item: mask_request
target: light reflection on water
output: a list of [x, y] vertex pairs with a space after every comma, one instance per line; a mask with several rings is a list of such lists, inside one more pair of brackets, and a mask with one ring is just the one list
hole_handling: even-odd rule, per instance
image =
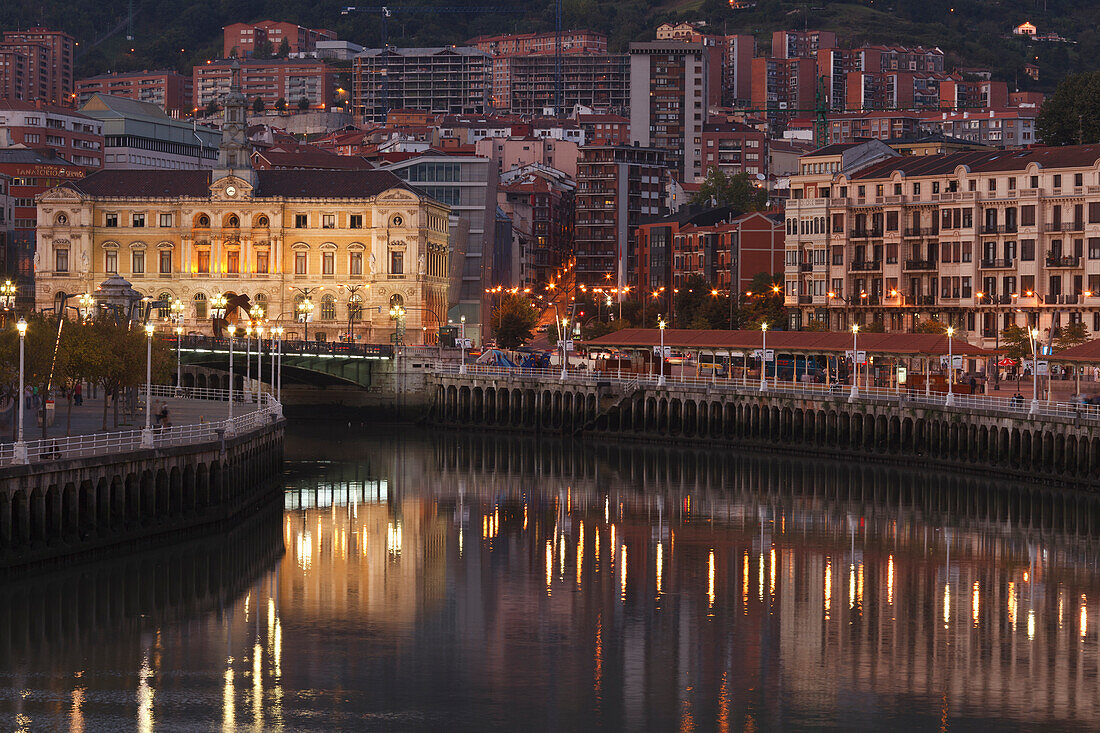
[[312, 428], [292, 436], [283, 511], [261, 512], [229, 537], [201, 539], [156, 553], [9, 582], [8, 602], [0, 609], [0, 730], [775, 730], [816, 728], [879, 730], [1093, 729], [1100, 705], [1096, 692], [1100, 638], [1088, 622], [1099, 598], [1095, 503], [973, 478], [953, 478], [844, 463], [710, 451], [588, 445], [492, 435], [371, 435], [339, 441]]

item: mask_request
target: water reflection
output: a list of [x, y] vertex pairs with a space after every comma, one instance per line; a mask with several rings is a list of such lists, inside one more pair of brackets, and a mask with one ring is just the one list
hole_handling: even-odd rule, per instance
[[[505, 436], [382, 434], [350, 439], [311, 428], [292, 438], [283, 512], [244, 539], [194, 542], [176, 555], [202, 559], [148, 565], [100, 564], [18, 592], [0, 617], [0, 727], [13, 729], [266, 730], [575, 730], [990, 729], [1091, 729], [1096, 716], [1100, 637], [1088, 621], [1100, 597], [1095, 500], [998, 482], [766, 455], [585, 444]], [[249, 557], [213, 582], [210, 567]]]

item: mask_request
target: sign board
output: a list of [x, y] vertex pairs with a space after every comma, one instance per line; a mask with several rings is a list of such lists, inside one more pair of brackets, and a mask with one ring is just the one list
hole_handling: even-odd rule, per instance
[[759, 359], [763, 358], [767, 361], [775, 361], [775, 352], [773, 349], [769, 349], [764, 352], [758, 349], [752, 351], [750, 355], [752, 358]]
[[456, 342], [459, 348], [463, 348], [467, 349], [472, 348], [472, 339], [456, 339]]
[[853, 358], [853, 352], [856, 356], [856, 362], [861, 365], [867, 365], [867, 352], [864, 350], [860, 350], [856, 352], [852, 350], [846, 350], [845, 354], [847, 359], [852, 360]]
[[1049, 362], [1044, 360], [1039, 360], [1036, 365], [1036, 372], [1037, 376], [1050, 376]]
[[899, 385], [903, 385], [907, 383], [907, 368], [903, 366], [899, 366], [897, 369], [897, 382]]
[[[658, 346], [653, 346], [653, 354], [656, 356], [662, 356], [662, 347]], [[671, 347], [667, 346], [663, 348], [663, 356], [667, 358], [671, 356]]]
[[[952, 358], [954, 368], [959, 369], [963, 368], [965, 359], [961, 356], [954, 355]], [[948, 356], [940, 356], [940, 362], [941, 366], [946, 367], [948, 364]]]
[[574, 351], [574, 343], [572, 339], [563, 341], [565, 351]]
[[1046, 356], [1052, 355], [1052, 347], [1049, 345], [1041, 345], [1039, 350], [1039, 354]]

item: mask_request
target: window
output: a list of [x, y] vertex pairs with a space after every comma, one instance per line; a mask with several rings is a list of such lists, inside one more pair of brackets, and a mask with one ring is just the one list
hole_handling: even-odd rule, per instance
[[395, 275], [403, 275], [403, 252], [397, 251], [390, 252], [390, 274]]
[[144, 274], [145, 270], [145, 252], [141, 250], [136, 250], [132, 252], [132, 274]]
[[159, 216], [159, 226], [163, 228], [171, 227], [173, 224], [173, 215], [170, 213], [161, 213]]
[[328, 321], [335, 320], [336, 315], [335, 296], [326, 293], [321, 299], [320, 319]]
[[172, 250], [161, 250], [159, 253], [159, 273], [164, 274], [170, 274], [172, 271]]
[[1074, 176], [1074, 186], [1079, 187], [1083, 186], [1083, 173], [1075, 173]]
[[255, 272], [259, 274], [267, 274], [269, 271], [269, 253], [265, 250], [257, 250], [255, 253]]
[[306, 228], [308, 225], [308, 215], [304, 214], [295, 214], [294, 220], [295, 224], [294, 223], [295, 228]]
[[349, 218], [349, 228], [354, 229], [359, 229], [363, 228], [363, 215], [359, 214], [352, 214]]
[[334, 275], [335, 252], [331, 251], [324, 251], [322, 254], [322, 275]]
[[1088, 238], [1088, 259], [1093, 260], [1100, 259], [1100, 238], [1094, 237]]
[[322, 229], [335, 229], [335, 214], [322, 214]]
[[193, 300], [195, 308], [195, 316], [197, 320], [205, 320], [207, 317], [207, 309], [208, 303], [205, 294], [201, 293], [197, 293]]
[[353, 276], [362, 276], [362, 270], [363, 254], [360, 252], [353, 252], [350, 254], [349, 265], [349, 274]]
[[111, 250], [105, 251], [105, 272], [111, 274], [117, 274], [118, 268], [118, 260], [117, 251]]
[[118, 227], [118, 213], [106, 213], [105, 216], [104, 226], [106, 227], [113, 228]]
[[226, 254], [226, 273], [235, 274], [239, 274], [240, 270], [240, 254], [239, 250], [229, 250]]
[[136, 213], [132, 215], [132, 226], [135, 228], [141, 228], [145, 227], [145, 213]]
[[261, 228], [265, 228], [269, 227], [269, 221], [267, 216], [262, 215], [256, 218], [256, 227]]
[[1022, 226], [1034, 226], [1035, 224], [1036, 207], [1033, 205], [1025, 205], [1020, 207], [1020, 222]]
[[294, 257], [294, 273], [297, 275], [303, 275], [307, 273], [307, 254], [304, 252], [295, 252]]
[[1062, 184], [1061, 183], [1061, 174], [1055, 174], [1053, 177], [1053, 183], [1052, 185], [1054, 189], [1060, 189]]
[[157, 301], [159, 301], [158, 310], [158, 317], [163, 320], [168, 320], [171, 316], [171, 309], [172, 297], [170, 293], [162, 292], [157, 296]]
[[1035, 240], [1031, 239], [1020, 240], [1020, 259], [1023, 261], [1033, 261], [1035, 258]]
[[1039, 180], [1038, 176], [1030, 176], [1029, 185], [1030, 188], [1035, 189], [1039, 187]]
[[228, 217], [227, 222], [227, 226], [230, 228], [239, 228], [240, 224], [239, 216], [233, 214]]
[[209, 249], [199, 249], [196, 253], [196, 268], [198, 273], [205, 274], [210, 274], [210, 261], [211, 255]]
[[69, 249], [59, 249], [55, 251], [55, 271], [61, 273], [68, 272], [69, 268]]
[[210, 220], [207, 215], [203, 214], [198, 217], [197, 223], [198, 227], [205, 228], [210, 226]]

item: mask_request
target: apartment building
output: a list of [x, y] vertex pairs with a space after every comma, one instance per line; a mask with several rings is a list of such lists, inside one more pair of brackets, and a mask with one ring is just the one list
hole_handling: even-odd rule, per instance
[[868, 112], [840, 113], [829, 114], [827, 118], [826, 137], [826, 144], [853, 142], [858, 139], [876, 139], [887, 140], [893, 138], [907, 138], [919, 135], [922, 129], [921, 124], [924, 119], [924, 114], [916, 111], [872, 111]]
[[637, 284], [638, 260], [635, 238], [636, 227], [644, 218], [662, 214], [661, 197], [665, 181], [675, 164], [667, 151], [656, 147], [635, 146], [597, 145], [582, 147], [578, 167], [575, 212], [575, 277], [578, 284], [596, 286], [608, 283], [608, 274], [618, 287]]
[[103, 149], [102, 166], [108, 169], [146, 169], [181, 170], [211, 168], [216, 162], [221, 133], [217, 130], [170, 117], [157, 105], [120, 97], [95, 94], [80, 109], [80, 113], [98, 125], [102, 132]]
[[676, 41], [692, 43], [701, 43], [715, 50], [711, 55], [711, 64], [720, 68], [721, 106], [747, 105], [751, 98], [751, 64], [756, 51], [755, 37], [750, 34], [709, 34], [705, 32], [705, 24], [699, 23], [682, 22], [660, 24], [656, 30], [656, 40], [661, 41]]
[[237, 57], [246, 58], [252, 57], [257, 43], [270, 45], [271, 52], [277, 52], [282, 45], [283, 40], [287, 41], [290, 53], [305, 53], [314, 51], [318, 41], [330, 41], [337, 40], [337, 34], [330, 30], [305, 28], [294, 23], [264, 20], [256, 23], [236, 23], [223, 27], [223, 58]]
[[474, 148], [476, 155], [492, 159], [500, 173], [533, 165], [542, 166], [560, 171], [570, 178], [575, 179], [578, 170], [579, 146], [572, 141], [549, 138], [515, 137], [503, 138], [482, 138], [476, 142]]
[[[921, 320], [933, 318], [952, 324], [973, 343], [993, 347], [1006, 325], [1031, 325], [1044, 330], [1069, 322], [1084, 322], [1093, 334], [1100, 332], [1100, 145], [902, 157], [868, 149], [871, 144], [826, 147], [803, 158], [801, 173], [791, 179], [792, 197], [786, 207], [786, 305], [791, 308], [791, 327], [799, 327], [817, 319], [840, 331], [855, 323], [881, 322], [888, 331], [909, 331]], [[861, 155], [864, 165], [845, 164], [843, 155]]]
[[0, 98], [28, 101], [49, 100], [48, 80], [45, 74], [49, 58], [47, 48], [36, 44], [0, 46]]
[[193, 98], [193, 77], [181, 75], [171, 70], [140, 71], [103, 74], [76, 81], [76, 90], [78, 105], [85, 105], [94, 94], [101, 94], [154, 104], [175, 116], [190, 115], [194, 109]]
[[930, 113], [925, 116], [922, 125], [925, 130], [976, 143], [1006, 148], [1035, 145], [1040, 142], [1036, 127], [1036, 121], [1039, 111], [1035, 106], [1014, 108]]
[[953, 74], [953, 76], [940, 82], [939, 87], [939, 99], [940, 107], [945, 109], [964, 110], [1003, 108], [1009, 106], [1009, 94], [1006, 82], [983, 79], [965, 79]]
[[21, 146], [34, 149], [49, 149], [71, 163], [92, 170], [100, 168], [104, 165], [104, 137], [102, 123], [69, 108], [37, 102], [27, 102], [11, 99], [0, 99], [0, 147]]
[[23, 56], [24, 63], [8, 67], [9, 72], [23, 74], [21, 83], [4, 80], [0, 87], [0, 92], [5, 92], [6, 88], [22, 86], [24, 96], [16, 96], [17, 99], [32, 100], [38, 99], [49, 103], [72, 106], [75, 100], [74, 91], [75, 39], [67, 33], [41, 28], [33, 28], [23, 31], [5, 31], [0, 46], [0, 54]]
[[837, 47], [837, 38], [834, 32], [815, 30], [805, 30], [803, 31], [777, 31], [772, 33], [771, 56], [778, 59], [816, 59], [819, 50]]
[[714, 167], [729, 175], [744, 173], [754, 177], [768, 175], [768, 139], [764, 133], [756, 129], [737, 122], [712, 122], [704, 125], [702, 133], [703, 159], [704, 175]]
[[271, 108], [282, 98], [290, 108], [296, 107], [302, 99], [306, 99], [311, 109], [324, 109], [333, 101], [337, 84], [337, 73], [323, 61], [311, 59], [221, 59], [193, 67], [194, 107], [201, 109], [212, 102], [218, 103], [229, 94], [234, 70], [239, 67], [241, 78], [241, 91], [250, 102], [258, 98], [263, 100], [267, 108]]
[[[625, 112], [629, 105], [630, 58], [627, 54], [575, 53], [561, 57], [562, 89], [562, 109], [567, 111], [580, 106], [617, 114]], [[556, 107], [557, 69], [555, 56], [532, 54], [493, 58], [493, 86], [492, 103], [495, 108], [519, 115], [540, 115], [545, 109]]]
[[572, 178], [562, 172], [536, 164], [514, 169], [501, 176], [498, 192], [498, 208], [510, 218], [512, 234], [511, 247], [498, 239], [494, 260], [493, 283], [508, 286], [532, 287], [552, 281], [566, 264], [572, 251], [574, 194], [575, 188]]
[[[466, 45], [475, 48], [493, 56], [540, 54], [556, 54], [558, 33], [554, 32], [539, 33], [512, 34], [480, 36], [467, 41]], [[586, 29], [562, 30], [561, 39], [562, 53], [607, 53], [607, 38], [605, 34]]]
[[752, 60], [752, 107], [766, 111], [766, 117], [769, 129], [773, 137], [778, 137], [793, 119], [815, 108], [817, 87], [816, 64], [813, 59], [759, 57]]
[[709, 48], [701, 43], [687, 43], [675, 41], [662, 41], [630, 44], [630, 133], [632, 141], [644, 147], [660, 148], [668, 152], [681, 180], [693, 183], [704, 176], [702, 156], [702, 129], [707, 120], [707, 110], [713, 101], [712, 92], [721, 95], [718, 80], [713, 76], [721, 71], [711, 66]]
[[384, 123], [388, 109], [411, 108], [438, 114], [483, 114], [488, 111], [492, 69], [492, 58], [482, 50], [470, 47], [392, 48], [368, 49], [354, 59], [352, 101], [356, 115], [361, 121]]
[[579, 113], [575, 117], [584, 132], [586, 143], [592, 145], [620, 145], [629, 143], [629, 119], [620, 115], [591, 113]]

